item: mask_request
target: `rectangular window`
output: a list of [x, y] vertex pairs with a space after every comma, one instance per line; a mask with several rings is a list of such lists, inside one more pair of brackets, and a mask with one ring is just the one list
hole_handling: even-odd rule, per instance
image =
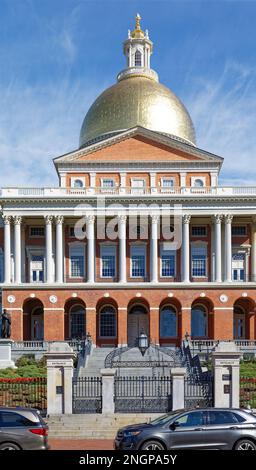
[[203, 237], [207, 236], [207, 227], [205, 226], [192, 226], [192, 233], [191, 231], [192, 236], [203, 236]]
[[116, 273], [116, 247], [114, 246], [101, 246], [101, 277], [115, 277]]
[[163, 249], [161, 253], [161, 276], [164, 277], [174, 277], [175, 275], [175, 251], [171, 250], [165, 250]]
[[69, 227], [69, 236], [71, 237], [75, 237], [74, 227], [72, 226], [73, 227]]
[[161, 179], [163, 189], [164, 188], [172, 188], [174, 185], [174, 179], [172, 178], [167, 178], [165, 177]]
[[145, 277], [146, 268], [146, 263], [145, 246], [132, 246], [131, 249], [131, 277]]
[[114, 186], [114, 179], [108, 178], [104, 178], [100, 181], [102, 181], [102, 187], [105, 188], [113, 188]]
[[198, 247], [192, 245], [192, 277], [206, 277], [207, 275], [207, 268], [206, 264], [207, 260], [207, 247], [205, 246]]
[[131, 189], [132, 194], [143, 194], [145, 193], [145, 189], [146, 183], [145, 179], [134, 178], [131, 180], [131, 184], [132, 190]]
[[32, 282], [43, 282], [44, 280], [44, 257], [41, 255], [32, 255], [31, 260], [31, 276]]
[[44, 237], [45, 235], [45, 227], [43, 226], [33, 226], [35, 227], [30, 227], [30, 237]]
[[246, 228], [247, 228], [246, 226], [234, 225], [232, 227], [232, 236], [246, 236], [247, 232]]
[[84, 246], [81, 245], [79, 246], [70, 247], [70, 273], [71, 277], [84, 277], [85, 275], [85, 267], [84, 250]]

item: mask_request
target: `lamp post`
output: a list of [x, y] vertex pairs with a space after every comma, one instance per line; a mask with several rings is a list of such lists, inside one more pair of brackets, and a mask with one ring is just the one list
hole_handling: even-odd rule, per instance
[[147, 335], [146, 335], [142, 330], [138, 339], [138, 347], [143, 357], [145, 353], [149, 346], [149, 343]]

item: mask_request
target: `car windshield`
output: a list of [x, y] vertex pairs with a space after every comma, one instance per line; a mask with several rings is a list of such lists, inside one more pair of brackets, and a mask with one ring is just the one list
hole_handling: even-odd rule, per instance
[[165, 415], [163, 415], [149, 422], [151, 423], [148, 424], [155, 426], [160, 424], [164, 424], [167, 423], [180, 414], [180, 413], [185, 410], [177, 410], [177, 411], [169, 413]]

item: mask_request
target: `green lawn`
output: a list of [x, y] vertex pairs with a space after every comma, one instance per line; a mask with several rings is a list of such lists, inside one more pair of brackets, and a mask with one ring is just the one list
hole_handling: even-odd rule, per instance
[[47, 373], [44, 359], [37, 361], [32, 357], [22, 356], [16, 363], [17, 369], [13, 369], [9, 368], [0, 370], [0, 378], [20, 378], [41, 377], [46, 377]]
[[252, 361], [241, 361], [240, 374], [241, 376], [245, 377], [256, 378], [256, 360]]

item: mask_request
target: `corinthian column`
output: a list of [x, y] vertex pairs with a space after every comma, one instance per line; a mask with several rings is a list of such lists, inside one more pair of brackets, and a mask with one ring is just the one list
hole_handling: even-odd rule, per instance
[[121, 283], [125, 283], [126, 281], [126, 224], [127, 216], [123, 215], [119, 215], [118, 218], [119, 240], [119, 282]]
[[190, 282], [190, 247], [189, 242], [190, 244], [189, 235], [189, 223], [190, 225], [191, 216], [189, 215], [184, 215], [182, 219], [183, 224], [182, 239], [182, 278], [183, 282]]
[[5, 215], [3, 216], [4, 228], [4, 282], [6, 283], [10, 283], [11, 279], [11, 233], [10, 226], [12, 218], [11, 216]]
[[252, 276], [251, 281], [256, 282], [256, 216], [253, 216], [252, 221], [252, 229], [251, 234], [252, 232], [251, 238], [252, 236], [251, 245], [251, 274]]
[[151, 282], [158, 282], [158, 225], [160, 217], [157, 215], [152, 215], [151, 218], [151, 243], [150, 256], [151, 276], [150, 278]]
[[52, 228], [53, 216], [48, 215], [46, 216], [45, 216], [46, 236], [46, 282], [48, 283], [52, 283], [53, 281], [53, 273], [52, 252]]
[[63, 283], [63, 227], [64, 217], [59, 215], [55, 217], [56, 229], [56, 282], [59, 283]]
[[20, 282], [21, 284], [21, 229], [22, 217], [20, 216], [14, 216], [14, 282], [19, 284]]
[[232, 225], [231, 227], [233, 216], [229, 214], [225, 216], [225, 267], [225, 281], [227, 282], [231, 282], [232, 280]]
[[213, 219], [215, 226], [215, 281], [217, 282], [221, 282], [222, 280], [222, 271], [221, 266], [222, 268], [221, 251], [221, 226], [222, 216], [221, 214], [218, 214], [214, 215]]
[[89, 283], [94, 283], [95, 281], [95, 231], [94, 227], [95, 221], [95, 216], [91, 215], [87, 216], [86, 215], [87, 233], [87, 270], [88, 276], [87, 278]]

